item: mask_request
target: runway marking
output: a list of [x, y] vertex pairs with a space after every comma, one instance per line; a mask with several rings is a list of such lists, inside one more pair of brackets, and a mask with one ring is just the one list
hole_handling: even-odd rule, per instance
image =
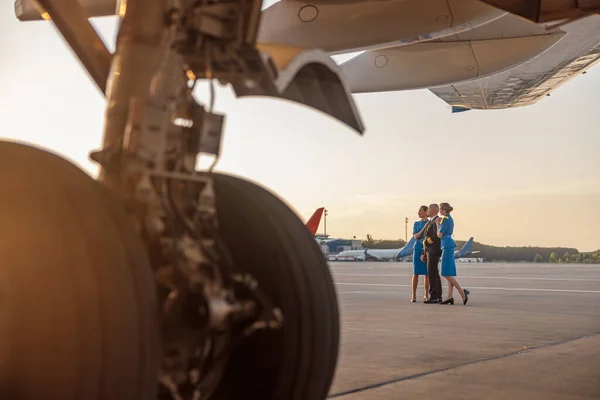
[[[570, 281], [593, 282], [600, 282], [600, 279], [593, 279], [571, 278], [572, 279], [564, 278], [547, 278], [525, 277], [496, 277], [476, 276], [460, 275], [459, 278], [462, 279], [494, 279], [517, 280], [529, 280], [552, 281]], [[335, 276], [362, 276], [385, 277], [404, 277], [409, 278], [413, 275], [387, 274], [364, 274], [360, 273], [354, 274], [335, 274]]]
[[343, 329], [345, 331], [357, 331], [361, 332], [378, 333], [387, 333], [391, 334], [398, 335], [398, 330], [384, 329], [378, 329], [358, 328], [354, 328], [345, 326]]
[[398, 377], [396, 378], [369, 384], [363, 386], [327, 395], [327, 398], [334, 398], [366, 391], [404, 381], [417, 379], [431, 375], [438, 374], [448, 371], [475, 364], [483, 363], [489, 361], [506, 358], [535, 351], [541, 349], [554, 347], [584, 339], [592, 338], [600, 335], [600, 332], [595, 332], [590, 334], [574, 337], [551, 343], [528, 347], [519, 350], [492, 356], [482, 358], [456, 365], [454, 365], [411, 375]]
[[355, 294], [357, 293], [362, 294], [379, 293], [376, 291], [339, 291], [336, 293], [341, 294]]
[[[575, 269], [581, 268], [600, 269], [600, 265], [596, 264], [588, 265], [587, 264], [579, 265], [570, 264], [564, 265], [545, 265], [541, 266], [533, 264], [521, 264], [499, 265], [490, 265], [486, 266], [482, 265], [474, 265], [467, 263], [457, 263], [457, 268], [470, 268], [474, 269], [479, 268], [483, 269], [506, 268], [533, 268], [538, 269], [552, 268]], [[403, 263], [399, 266], [393, 265], [386, 265], [374, 267], [356, 266], [330, 266], [330, 269], [370, 269], [368, 270], [387, 268], [397, 269], [404, 268], [412, 268], [412, 263]]]
[[[555, 292], [578, 293], [589, 293], [600, 294], [600, 291], [582, 290], [558, 289], [547, 289], [525, 288], [514, 288], [492, 287], [475, 287], [471, 286], [467, 289], [495, 290], [510, 291], [527, 291], [550, 292]], [[336, 285], [363, 286], [395, 287], [411, 287], [411, 285], [389, 284], [362, 283], [337, 282]]]

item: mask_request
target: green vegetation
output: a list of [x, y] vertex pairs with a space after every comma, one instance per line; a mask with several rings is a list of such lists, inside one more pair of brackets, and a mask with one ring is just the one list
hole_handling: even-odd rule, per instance
[[[487, 245], [473, 241], [473, 251], [481, 251], [473, 256], [483, 258], [488, 261], [518, 262], [555, 263], [600, 263], [600, 249], [594, 252], [584, 253], [580, 253], [576, 248], [548, 247], [535, 247], [531, 246], [515, 247], [503, 247]], [[462, 247], [466, 241], [457, 241], [457, 247]]]
[[[487, 245], [473, 241], [473, 251], [480, 251], [472, 256], [485, 259], [486, 261], [513, 262], [560, 263], [596, 264], [600, 263], [600, 250], [586, 253], [580, 253], [576, 248], [548, 247], [534, 247], [530, 246], [516, 247], [503, 247]], [[363, 248], [382, 249], [399, 248], [404, 246], [406, 243], [403, 239], [391, 240], [376, 240], [369, 233], [366, 240], [362, 241]], [[456, 240], [457, 248], [461, 248], [465, 243], [465, 241]]]
[[376, 249], [395, 249], [400, 248], [406, 245], [406, 241], [401, 239], [395, 240], [374, 240], [371, 234], [367, 234], [367, 240], [363, 240], [362, 243], [363, 248]]

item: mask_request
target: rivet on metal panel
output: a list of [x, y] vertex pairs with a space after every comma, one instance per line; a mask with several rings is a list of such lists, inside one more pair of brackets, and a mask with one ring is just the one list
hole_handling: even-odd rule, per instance
[[319, 11], [314, 5], [306, 5], [302, 7], [301, 7], [298, 13], [298, 16], [301, 21], [306, 22], [312, 22], [318, 17]]
[[388, 58], [384, 55], [379, 55], [375, 58], [374, 63], [377, 68], [384, 68], [387, 64], [388, 62]]

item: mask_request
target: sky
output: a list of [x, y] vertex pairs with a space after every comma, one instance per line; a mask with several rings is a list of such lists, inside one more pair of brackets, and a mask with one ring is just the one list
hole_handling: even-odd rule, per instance
[[[405, 239], [405, 217], [409, 218], [409, 233], [419, 205], [447, 201], [454, 207], [455, 239], [464, 240], [472, 236], [479, 242], [500, 246], [565, 246], [587, 251], [600, 250], [600, 236], [596, 217], [600, 194], [600, 65], [574, 79], [534, 105], [522, 108], [452, 114], [447, 104], [427, 90], [353, 95], [367, 129], [363, 137], [325, 114], [291, 102], [266, 98], [236, 99], [229, 87], [217, 87], [216, 111], [227, 113], [222, 152], [216, 171], [237, 175], [258, 183], [276, 193], [305, 221], [320, 206], [328, 208], [327, 233], [332, 236], [365, 238], [368, 233], [376, 239]], [[0, 7], [0, 139], [17, 140], [60, 154], [95, 177], [99, 168], [89, 160], [89, 153], [101, 146], [105, 100], [52, 24], [46, 21], [21, 23], [14, 17], [12, 1], [6, 1]], [[111, 51], [114, 47], [116, 19], [112, 17], [92, 20]], [[208, 100], [207, 85], [200, 84], [197, 99]]]

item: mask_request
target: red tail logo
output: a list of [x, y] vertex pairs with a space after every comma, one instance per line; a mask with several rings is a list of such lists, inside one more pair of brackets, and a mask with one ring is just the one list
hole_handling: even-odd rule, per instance
[[306, 224], [307, 228], [309, 229], [313, 236], [316, 235], [317, 230], [325, 207], [321, 207], [316, 210]]

